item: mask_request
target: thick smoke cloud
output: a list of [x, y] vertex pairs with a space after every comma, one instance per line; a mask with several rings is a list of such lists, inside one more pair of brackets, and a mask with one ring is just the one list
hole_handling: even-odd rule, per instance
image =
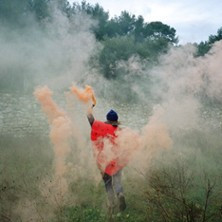
[[[93, 52], [97, 48], [97, 44], [93, 35], [89, 30], [89, 29], [93, 22], [85, 16], [79, 15], [72, 19], [72, 22], [58, 10], [55, 7], [52, 11], [52, 17], [50, 21], [45, 21], [40, 25], [34, 20], [23, 29], [12, 29], [9, 27], [1, 27], [0, 38], [1, 52], [0, 56], [1, 74], [1, 79], [5, 81], [5, 84], [9, 87], [21, 90], [32, 90], [36, 85], [43, 84], [47, 84], [58, 89], [64, 89], [74, 78], [77, 82], [86, 70], [86, 65]], [[17, 84], [13, 83], [17, 80]]]
[[[130, 161], [126, 169], [125, 178], [132, 178], [136, 181], [139, 176], [149, 174], [149, 170], [153, 160], [159, 156], [167, 162], [174, 156], [178, 159], [183, 155], [196, 154], [194, 148], [201, 149], [199, 140], [210, 141], [206, 146], [210, 145], [212, 150], [219, 147], [220, 141], [218, 134], [221, 129], [221, 115], [222, 89], [221, 59], [222, 53], [222, 42], [217, 42], [205, 57], [195, 57], [196, 48], [192, 44], [173, 48], [167, 54], [160, 56], [158, 65], [151, 67], [149, 62], [140, 60], [136, 55], [127, 61], [118, 61], [119, 76], [113, 80], [107, 80], [95, 69], [89, 68], [88, 61], [101, 46], [96, 41], [89, 28], [94, 21], [83, 15], [78, 15], [70, 21], [56, 7], [52, 11], [52, 21], [46, 21], [40, 26], [33, 20], [31, 25], [22, 30], [12, 30], [7, 27], [0, 27], [0, 44], [1, 48], [0, 59], [1, 72], [0, 77], [4, 83], [0, 86], [7, 86], [7, 91], [16, 89], [30, 95], [30, 100], [26, 103], [35, 103], [37, 112], [41, 117], [41, 121], [49, 122], [49, 129], [42, 130], [42, 136], [48, 139], [50, 146], [45, 148], [51, 150], [48, 171], [41, 180], [37, 181], [39, 194], [34, 200], [26, 196], [19, 199], [16, 203], [15, 213], [24, 221], [37, 220], [41, 219], [43, 221], [54, 214], [55, 210], [63, 204], [76, 205], [82, 194], [70, 189], [72, 184], [81, 186], [82, 181], [92, 182], [98, 185], [101, 180], [92, 152], [89, 135], [90, 127], [86, 118], [86, 107], [79, 102], [70, 92], [72, 82], [82, 87], [87, 84], [92, 86], [97, 97], [97, 104], [94, 111], [96, 119], [105, 120], [105, 114], [111, 107], [118, 111], [123, 129], [118, 142], [122, 148], [121, 158], [125, 161], [125, 154], [129, 155]], [[29, 150], [25, 150], [24, 154], [41, 162], [41, 158], [30, 155]], [[43, 107], [48, 119], [44, 118], [38, 102], [39, 101]], [[216, 170], [218, 161], [212, 157], [208, 166], [213, 162]], [[198, 156], [198, 163], [203, 163], [205, 159], [202, 154]], [[37, 86], [41, 86], [35, 92], [38, 101], [34, 99], [33, 92]], [[42, 85], [47, 85], [54, 93], [52, 98], [49, 88], [41, 88]], [[43, 202], [46, 207], [47, 211], [39, 207]], [[57, 200], [66, 200], [58, 206]], [[11, 93], [11, 96], [16, 98], [15, 93]], [[56, 196], [57, 191], [62, 195]], [[161, 153], [167, 154], [161, 157]], [[211, 107], [212, 103], [217, 105]]]
[[[1, 69], [0, 74], [1, 84], [1, 122], [3, 123], [1, 132], [6, 133], [1, 135], [1, 162], [0, 166], [1, 178], [1, 196], [5, 205], [1, 204], [1, 216], [6, 216], [14, 220], [31, 221], [46, 221], [55, 216], [55, 211], [66, 203], [71, 200], [75, 202], [75, 195], [66, 195], [70, 185], [70, 181], [78, 181], [81, 176], [82, 168], [86, 168], [84, 156], [86, 155], [85, 150], [79, 150], [74, 147], [87, 147], [80, 133], [76, 130], [75, 125], [67, 116], [62, 106], [67, 97], [63, 94], [73, 81], [81, 82], [87, 72], [89, 59], [99, 46], [90, 30], [93, 21], [84, 15], [78, 15], [70, 20], [53, 6], [51, 12], [51, 20], [44, 20], [41, 25], [32, 18], [25, 27], [20, 27], [0, 26], [0, 63]], [[33, 94], [35, 87], [47, 85], [55, 92], [55, 103], [51, 97], [51, 91], [44, 88], [43, 92], [37, 90], [36, 95], [47, 113], [48, 121], [44, 116]], [[36, 126], [40, 126], [41, 135], [31, 133]], [[25, 126], [29, 126], [29, 134], [22, 130]], [[11, 206], [10, 195], [16, 198]], [[81, 159], [77, 159], [76, 152], [80, 155]], [[86, 167], [92, 171], [96, 170], [92, 167]], [[20, 130], [19, 134], [15, 131], [15, 127]], [[49, 127], [45, 127], [45, 123], [49, 123]], [[59, 105], [55, 104], [59, 100]], [[18, 141], [13, 144], [13, 140]], [[16, 162], [15, 157], [19, 157]], [[7, 187], [5, 192], [3, 187]], [[23, 188], [26, 194], [24, 195]]]

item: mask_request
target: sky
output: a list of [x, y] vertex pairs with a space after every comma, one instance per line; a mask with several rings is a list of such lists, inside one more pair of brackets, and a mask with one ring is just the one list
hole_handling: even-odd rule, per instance
[[[104, 9], [104, 10], [109, 12], [110, 17], [119, 16], [121, 12], [125, 10], [137, 16], [141, 15], [145, 18], [145, 22], [160, 21], [176, 29], [181, 45], [190, 42], [195, 42], [206, 41], [211, 34], [215, 35], [220, 27], [222, 27], [222, 0], [86, 0], [87, 3], [94, 4], [99, 3]], [[69, 0], [70, 3], [77, 2], [81, 2], [81, 0]]]

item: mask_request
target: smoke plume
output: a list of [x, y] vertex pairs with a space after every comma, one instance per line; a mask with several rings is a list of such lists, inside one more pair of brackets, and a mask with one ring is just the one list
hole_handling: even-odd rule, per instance
[[[116, 78], [107, 80], [96, 68], [92, 69], [88, 65], [90, 60], [101, 46], [95, 39], [90, 29], [92, 22], [86, 15], [76, 15], [70, 20], [54, 7], [51, 13], [51, 21], [44, 21], [41, 27], [32, 17], [30, 25], [20, 30], [4, 26], [0, 27], [0, 42], [1, 50], [0, 57], [1, 77], [0, 87], [5, 92], [1, 96], [1, 105], [0, 121], [2, 128], [10, 129], [13, 133], [4, 145], [3, 135], [1, 139], [0, 171], [2, 184], [0, 190], [2, 199], [6, 203], [0, 205], [2, 211], [13, 214], [11, 204], [16, 208], [12, 221], [28, 221], [32, 220], [49, 221], [49, 217], [64, 205], [77, 206], [83, 203], [94, 206], [98, 202], [102, 205], [104, 191], [100, 173], [96, 165], [90, 139], [90, 127], [86, 117], [86, 111], [91, 100], [96, 106], [93, 113], [96, 120], [105, 121], [106, 112], [112, 108], [117, 111], [120, 119], [120, 128], [116, 142], [120, 148], [117, 153], [113, 152], [111, 144], [106, 140], [103, 154], [107, 162], [114, 158], [118, 157], [125, 167], [123, 171], [123, 179], [129, 193], [135, 190], [133, 185], [142, 181], [146, 186], [146, 178], [154, 161], [158, 166], [164, 163], [170, 164], [176, 160], [180, 162], [187, 161], [191, 171], [200, 172], [204, 171], [213, 176], [221, 175], [221, 140], [222, 114], [221, 110], [222, 98], [222, 65], [221, 61], [222, 53], [222, 41], [216, 42], [209, 53], [202, 57], [196, 57], [196, 46], [190, 44], [182, 46], [172, 47], [168, 53], [160, 56], [158, 64], [154, 65], [147, 61], [134, 56], [127, 61], [119, 61], [117, 65], [120, 71]], [[32, 130], [41, 129], [41, 134], [34, 133], [37, 139], [30, 142], [30, 133], [18, 139], [17, 132], [24, 133], [27, 126]], [[79, 86], [91, 85], [83, 91], [71, 86], [72, 94], [69, 88], [72, 82]], [[46, 127], [44, 115], [48, 118], [49, 132]], [[126, 182], [130, 179], [134, 181], [132, 187]], [[28, 183], [22, 181], [24, 174]], [[16, 196], [19, 190], [23, 195]], [[45, 87], [35, 88], [40, 85]], [[42, 173], [41, 179], [37, 179]]]
[[41, 88], [37, 88], [34, 93], [35, 96], [41, 105], [43, 110], [46, 114], [48, 118], [50, 127], [50, 138], [53, 145], [54, 155], [54, 173], [53, 184], [51, 184], [53, 190], [54, 196], [57, 196], [57, 201], [62, 202], [64, 197], [68, 190], [68, 186], [66, 178], [67, 168], [66, 159], [70, 152], [70, 139], [72, 135], [72, 131], [71, 122], [63, 110], [59, 108], [52, 98], [52, 93], [46, 86]]

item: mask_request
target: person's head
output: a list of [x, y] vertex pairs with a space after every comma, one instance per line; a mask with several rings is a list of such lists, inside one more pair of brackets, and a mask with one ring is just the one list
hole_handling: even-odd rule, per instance
[[118, 119], [118, 115], [115, 111], [111, 109], [107, 114], [106, 117], [107, 121], [116, 121], [117, 123]]

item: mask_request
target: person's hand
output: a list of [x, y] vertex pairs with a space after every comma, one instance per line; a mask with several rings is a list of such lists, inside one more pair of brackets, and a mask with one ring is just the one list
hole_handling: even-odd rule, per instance
[[88, 107], [87, 115], [88, 113], [88, 115], [92, 115], [93, 111], [93, 109], [95, 106], [95, 104], [92, 104], [92, 105]]

